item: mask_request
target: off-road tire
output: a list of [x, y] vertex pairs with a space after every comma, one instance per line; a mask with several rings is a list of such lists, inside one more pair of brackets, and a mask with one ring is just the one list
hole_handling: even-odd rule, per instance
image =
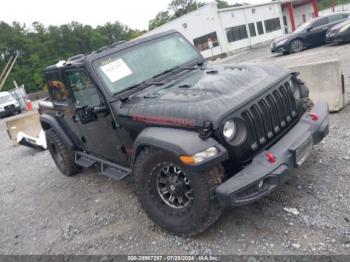
[[63, 175], [67, 176], [71, 176], [76, 174], [80, 172], [81, 168], [75, 164], [74, 153], [65, 145], [57, 134], [54, 129], [49, 128], [51, 129], [46, 130], [45, 133], [47, 142], [47, 146], [50, 153], [56, 165]]
[[308, 97], [304, 98], [302, 98], [302, 102], [304, 110], [307, 112], [311, 111], [312, 107], [313, 109], [314, 104], [312, 100]]
[[163, 228], [177, 235], [186, 237], [193, 236], [202, 232], [208, 228], [216, 222], [222, 213], [222, 208], [215, 195], [215, 188], [222, 183], [224, 178], [223, 167], [216, 166], [201, 172], [197, 172], [185, 173], [190, 177], [193, 196], [192, 204], [182, 211], [172, 208], [161, 202], [152, 189], [151, 180], [152, 172], [159, 164], [170, 163], [179, 166], [182, 170], [183, 166], [178, 159], [171, 154], [160, 150], [145, 148], [138, 156], [135, 163], [134, 170], [136, 193], [143, 208], [150, 219]]

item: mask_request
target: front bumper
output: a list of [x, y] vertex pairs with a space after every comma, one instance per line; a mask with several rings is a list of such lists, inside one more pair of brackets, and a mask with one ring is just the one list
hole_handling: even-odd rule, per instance
[[289, 44], [285, 44], [277, 46], [272, 44], [271, 47], [271, 52], [274, 53], [284, 53], [289, 52]]
[[0, 117], [4, 117], [12, 115], [16, 113], [20, 112], [20, 107], [12, 107], [14, 108], [5, 109], [2, 111], [0, 111]]
[[[296, 157], [297, 151], [305, 147], [305, 142], [310, 143], [310, 146], [318, 144], [329, 132], [329, 124], [328, 107], [327, 103], [321, 102], [312, 107], [311, 113], [305, 113], [294, 127], [274, 145], [266, 151], [261, 152], [254, 158], [252, 162], [241, 171], [216, 188], [216, 192], [218, 199], [223, 206], [238, 206], [251, 203], [267, 195], [276, 189], [279, 185], [283, 184], [286, 178], [288, 169], [298, 168], [298, 157]], [[267, 159], [273, 155], [274, 159]], [[305, 155], [304, 161], [308, 155]]]

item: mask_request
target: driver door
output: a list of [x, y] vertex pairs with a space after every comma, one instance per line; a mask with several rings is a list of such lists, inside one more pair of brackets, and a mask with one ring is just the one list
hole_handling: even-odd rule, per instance
[[[75, 109], [75, 113], [73, 116], [73, 120], [80, 128], [82, 142], [86, 151], [98, 157], [120, 164], [125, 164], [127, 161], [126, 156], [121, 149], [121, 142], [119, 137], [117, 128], [111, 113], [108, 107], [94, 83], [85, 70], [86, 69], [74, 69], [66, 71], [67, 82], [71, 89]], [[89, 122], [82, 121], [81, 112], [89, 107], [89, 108], [98, 107], [102, 106], [107, 108], [99, 112], [93, 113], [93, 117]]]

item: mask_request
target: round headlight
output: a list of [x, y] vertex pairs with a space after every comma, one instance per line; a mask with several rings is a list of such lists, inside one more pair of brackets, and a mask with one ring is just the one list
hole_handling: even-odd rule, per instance
[[232, 120], [228, 120], [224, 125], [223, 130], [223, 134], [225, 138], [228, 142], [232, 140], [235, 136], [237, 132], [236, 127], [236, 125], [234, 121]]

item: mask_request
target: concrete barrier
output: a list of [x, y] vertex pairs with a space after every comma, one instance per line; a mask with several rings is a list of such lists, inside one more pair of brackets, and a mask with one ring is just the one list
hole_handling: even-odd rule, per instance
[[348, 102], [345, 94], [344, 79], [342, 74], [341, 65], [338, 60], [331, 60], [327, 61], [324, 61], [317, 63], [298, 65], [286, 66], [290, 69], [297, 72], [300, 72], [300, 78], [305, 82], [307, 86], [310, 90], [310, 98], [315, 102], [320, 101], [324, 101], [328, 102], [331, 112], [336, 112], [343, 108]]
[[8, 135], [15, 145], [17, 144], [17, 135], [20, 131], [30, 136], [34, 137], [38, 137], [41, 130], [42, 130], [39, 118], [39, 113], [36, 111], [32, 111], [30, 112], [22, 113], [22, 114], [10, 117], [5, 120]]

